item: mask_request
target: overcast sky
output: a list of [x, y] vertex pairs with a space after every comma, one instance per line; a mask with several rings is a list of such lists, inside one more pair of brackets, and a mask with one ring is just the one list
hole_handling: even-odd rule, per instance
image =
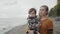
[[49, 6], [50, 9], [56, 5], [56, 0], [0, 0], [0, 18], [11, 18], [18, 17], [22, 17], [27, 16], [28, 12], [29, 9], [33, 7], [37, 9], [38, 10], [39, 9], [41, 5], [45, 5]]

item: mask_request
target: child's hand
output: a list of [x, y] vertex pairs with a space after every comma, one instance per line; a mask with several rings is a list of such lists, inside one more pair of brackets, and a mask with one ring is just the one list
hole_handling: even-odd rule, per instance
[[36, 24], [36, 27], [39, 27], [39, 24]]

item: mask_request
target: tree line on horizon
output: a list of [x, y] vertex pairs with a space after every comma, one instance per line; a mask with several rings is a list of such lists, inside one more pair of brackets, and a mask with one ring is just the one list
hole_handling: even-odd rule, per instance
[[59, 17], [60, 15], [60, 0], [57, 0], [57, 4], [52, 8], [51, 8], [48, 16], [51, 17]]

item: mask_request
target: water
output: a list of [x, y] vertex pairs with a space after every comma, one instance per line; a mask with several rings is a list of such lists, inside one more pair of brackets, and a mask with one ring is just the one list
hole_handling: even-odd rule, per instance
[[53, 18], [54, 30], [54, 34], [60, 34], [60, 21], [56, 21], [57, 18], [59, 18], [60, 18], [60, 17], [57, 17], [55, 18]]
[[[24, 17], [20, 18], [0, 18], [0, 34], [4, 34], [4, 33], [9, 31], [13, 28], [17, 26], [23, 25], [27, 24], [27, 22], [26, 18], [22, 18]], [[58, 21], [54, 20], [58, 18], [52, 18], [54, 26], [54, 34], [58, 34], [56, 33], [60, 34], [60, 21]]]
[[8, 31], [17, 26], [26, 24], [27, 22], [26, 23], [26, 18], [0, 18], [0, 34], [3, 34]]
[[[6, 32], [19, 25], [23, 25], [27, 23], [25, 16], [28, 14], [28, 10], [32, 7], [36, 8], [37, 10], [41, 8], [39, 7], [42, 5], [48, 5], [50, 9], [51, 8], [55, 5], [56, 5], [55, 2], [56, 4], [56, 0], [45, 0], [47, 1], [43, 0], [0, 0], [0, 34], [4, 34]], [[16, 18], [15, 19], [15, 17], [16, 17]]]
[[[6, 30], [6, 34], [13, 34], [15, 31], [15, 34], [23, 33], [24, 33], [25, 27], [27, 26], [21, 26], [21, 28], [18, 24], [18, 27], [13, 28], [15, 29], [11, 29], [7, 31]], [[57, 18], [52, 18], [54, 27], [52, 28], [54, 28], [54, 32], [52, 33], [56, 34], [60, 34], [60, 21], [56, 21]], [[23, 20], [25, 19], [20, 19]], [[24, 23], [25, 23], [25, 22], [24, 21]], [[18, 32], [19, 32], [20, 33], [18, 33]]]

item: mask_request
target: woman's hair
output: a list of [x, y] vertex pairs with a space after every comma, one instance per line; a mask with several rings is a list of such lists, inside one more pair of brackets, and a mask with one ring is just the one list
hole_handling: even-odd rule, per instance
[[[44, 5], [40, 6], [45, 8], [47, 13], [45, 14], [48, 15], [49, 8], [47, 7], [49, 6]], [[39, 19], [41, 17], [39, 13]]]
[[48, 15], [48, 13], [49, 9], [47, 5], [43, 5], [40, 7], [44, 7], [46, 11], [46, 15]]
[[40, 6], [43, 7], [46, 9], [47, 13], [49, 9], [48, 6], [44, 5]]
[[29, 15], [32, 11], [34, 11], [36, 15], [36, 9], [35, 8], [31, 8], [29, 11]]
[[48, 12], [49, 10], [48, 6], [44, 5], [40, 7], [44, 7], [46, 11], [46, 15], [48, 15]]

